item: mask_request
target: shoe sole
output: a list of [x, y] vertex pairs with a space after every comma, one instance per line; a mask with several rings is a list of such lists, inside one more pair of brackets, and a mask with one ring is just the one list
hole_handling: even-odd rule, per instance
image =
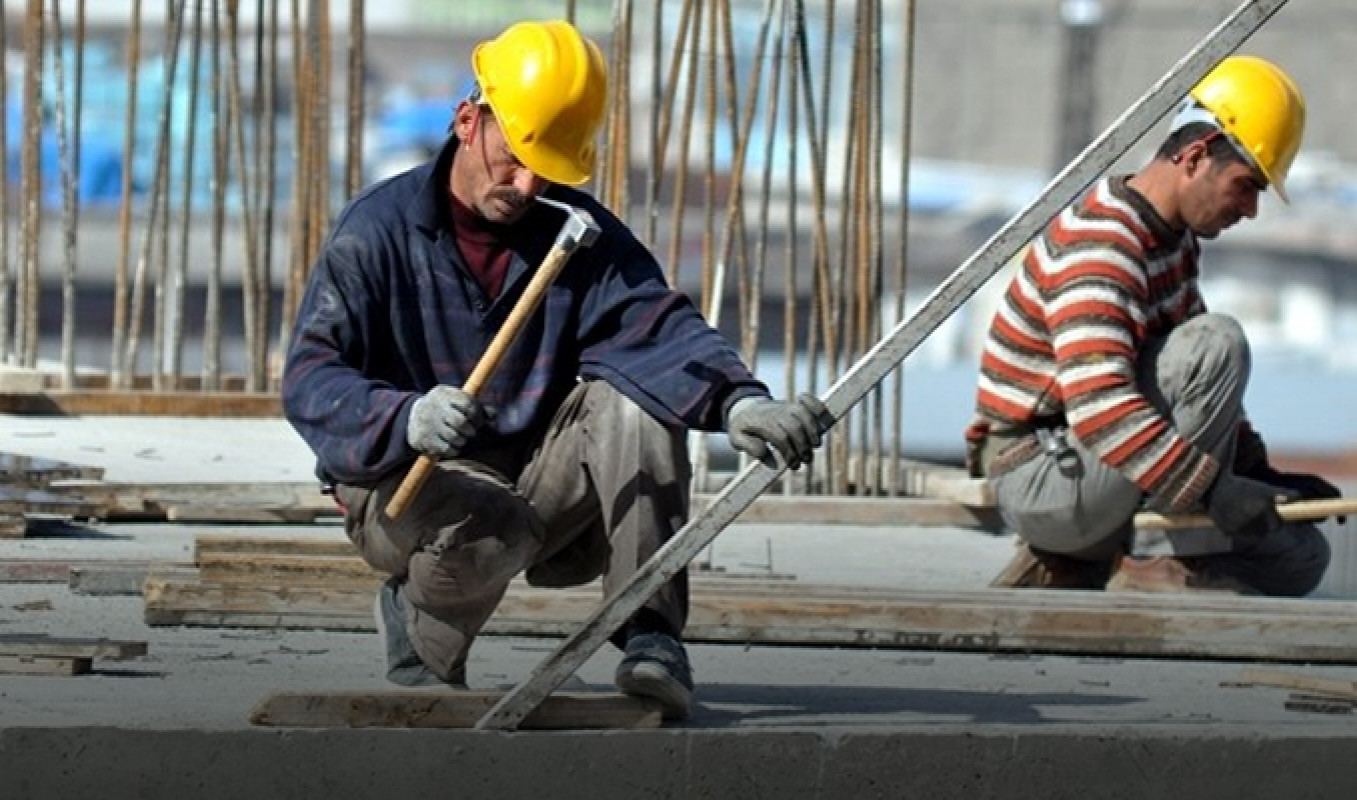
[[670, 720], [685, 719], [690, 712], [691, 692], [670, 674], [661, 664], [642, 662], [635, 665], [617, 676], [615, 682], [620, 691], [628, 695], [656, 700], [661, 704], [663, 718]]

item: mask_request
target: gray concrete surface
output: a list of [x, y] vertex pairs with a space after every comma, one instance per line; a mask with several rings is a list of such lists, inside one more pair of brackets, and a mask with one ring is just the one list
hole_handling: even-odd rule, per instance
[[[1284, 689], [1229, 687], [1247, 664], [1197, 661], [984, 655], [921, 651], [696, 645], [690, 649], [698, 684], [695, 715], [682, 725], [649, 732], [494, 733], [398, 730], [282, 730], [250, 727], [247, 712], [264, 696], [279, 689], [383, 689], [375, 635], [146, 627], [138, 597], [89, 597], [55, 584], [0, 584], [0, 632], [145, 640], [148, 655], [128, 662], [97, 662], [94, 674], [72, 678], [0, 676], [0, 798], [369, 797], [434, 796], [491, 798], [904, 797], [1350, 798], [1357, 795], [1357, 724], [1352, 715], [1286, 711]], [[296, 480], [309, 470], [309, 458], [284, 428], [254, 421], [60, 419], [0, 417], [0, 449], [102, 464], [111, 480]], [[746, 572], [766, 569], [807, 581], [913, 587], [977, 588], [1009, 557], [1010, 540], [967, 530], [738, 525], [723, 533], [707, 557], [713, 565]], [[0, 558], [93, 558], [183, 561], [198, 533], [339, 537], [338, 526], [78, 525], [40, 525], [34, 538], [0, 542]], [[523, 680], [556, 644], [556, 640], [485, 636], [474, 647], [468, 676], [474, 688], [507, 687]], [[617, 653], [605, 648], [583, 666], [577, 677], [591, 689], [609, 690]], [[1286, 665], [1285, 672], [1357, 680], [1357, 668]]]

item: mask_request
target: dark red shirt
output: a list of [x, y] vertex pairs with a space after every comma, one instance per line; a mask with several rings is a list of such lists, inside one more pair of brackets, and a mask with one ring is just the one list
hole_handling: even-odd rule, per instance
[[491, 223], [468, 208], [449, 193], [452, 230], [459, 253], [489, 299], [493, 301], [500, 293], [514, 253], [504, 244], [504, 230], [502, 226]]

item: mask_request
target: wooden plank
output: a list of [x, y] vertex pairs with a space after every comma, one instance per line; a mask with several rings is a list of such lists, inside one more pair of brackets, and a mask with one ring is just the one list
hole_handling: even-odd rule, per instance
[[[232, 508], [202, 506], [171, 506], [166, 509], [165, 517], [166, 521], [183, 522], [246, 523], [271, 524], [303, 524], [316, 522], [319, 514], [316, 510], [298, 509], [243, 508], [236, 507]], [[323, 516], [339, 516], [339, 511], [333, 507], [323, 512]]]
[[307, 556], [269, 555], [250, 553], [200, 553], [196, 559], [202, 582], [220, 583], [247, 582], [260, 585], [328, 586], [374, 588], [386, 577], [369, 567], [358, 555], [328, 556]]
[[197, 580], [198, 571], [190, 565], [151, 564], [127, 565], [105, 565], [73, 567], [68, 570], [67, 584], [71, 591], [78, 594], [101, 596], [128, 595], [142, 595], [147, 577], [154, 576], [164, 579], [183, 580]]
[[1290, 673], [1286, 673], [1258, 668], [1246, 668], [1241, 671], [1237, 679], [1237, 683], [1259, 686], [1297, 690], [1357, 701], [1357, 682], [1353, 681]]
[[0, 634], [0, 654], [12, 656], [43, 656], [92, 659], [123, 660], [144, 656], [147, 651], [147, 642], [88, 638], [55, 637], [37, 634]]
[[216, 534], [203, 534], [194, 538], [194, 562], [200, 564], [211, 556], [243, 553], [262, 556], [334, 557], [347, 556], [357, 558], [356, 546], [341, 534], [335, 538], [287, 538], [248, 536], [235, 536]]
[[321, 493], [319, 485], [312, 481], [301, 482], [261, 483], [69, 483], [53, 489], [99, 504], [106, 519], [166, 519], [174, 514], [183, 519], [194, 515], [214, 515], [213, 521], [221, 521], [223, 517], [233, 517], [225, 521], [256, 521], [244, 517], [267, 515], [269, 522], [289, 517], [309, 521], [319, 517], [341, 515], [333, 499]]
[[101, 510], [97, 504], [85, 499], [45, 490], [0, 486], [0, 513], [17, 514], [49, 514], [65, 516], [88, 517], [97, 516]]
[[0, 511], [0, 539], [22, 538], [26, 535], [27, 527], [27, 521], [23, 513], [14, 513], [6, 511]]
[[[250, 712], [250, 722], [255, 725], [278, 727], [326, 727], [469, 728], [503, 696], [502, 692], [470, 690], [387, 691], [277, 692], [264, 697]], [[661, 710], [657, 702], [613, 693], [561, 693], [550, 695], [524, 722], [522, 728], [541, 730], [619, 729], [657, 728], [661, 722]]]
[[[1229, 598], [1228, 605], [1215, 598], [1195, 605], [1191, 596], [1178, 596], [1174, 604], [1152, 596], [1121, 596], [1088, 592], [1076, 603], [1060, 603], [1063, 592], [1050, 592], [1038, 600], [1035, 591], [980, 592], [950, 601], [933, 592], [898, 593], [894, 596], [821, 591], [800, 586], [778, 593], [760, 590], [694, 591], [685, 637], [691, 641], [926, 649], [991, 652], [1025, 652], [1357, 663], [1357, 605], [1343, 603], [1343, 613], [1308, 613], [1303, 601], [1280, 602], [1274, 598]], [[147, 580], [144, 621], [151, 625], [214, 625], [372, 630], [371, 591], [308, 587], [190, 584]], [[506, 596], [483, 630], [488, 634], [564, 635], [574, 630], [601, 602], [597, 591], [514, 589]]]
[[71, 676], [89, 673], [92, 667], [91, 658], [35, 655], [11, 655], [0, 653], [0, 674], [56, 676]]
[[0, 413], [60, 415], [125, 415], [199, 417], [274, 418], [282, 416], [281, 401], [276, 393], [108, 390], [90, 389], [49, 389], [40, 393], [0, 392]]
[[0, 453], [0, 482], [11, 484], [20, 484], [32, 487], [47, 487], [52, 481], [71, 480], [101, 480], [105, 470], [101, 467], [73, 464], [62, 461], [9, 453]]

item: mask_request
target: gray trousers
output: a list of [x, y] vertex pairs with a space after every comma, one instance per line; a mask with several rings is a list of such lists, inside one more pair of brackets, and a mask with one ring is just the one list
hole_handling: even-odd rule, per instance
[[[1301, 596], [1318, 585], [1329, 562], [1329, 545], [1320, 531], [1311, 523], [1287, 523], [1272, 535], [1249, 541], [1232, 538], [1215, 528], [1160, 530], [1134, 530], [1133, 517], [1146, 499], [1138, 486], [1091, 453], [1069, 430], [1042, 432], [1042, 447], [1012, 469], [991, 477], [998, 508], [1008, 527], [1035, 548], [1090, 561], [1109, 561], [1122, 549], [1133, 555], [1211, 556], [1213, 566], [1270, 595]], [[1144, 396], [1185, 436], [1228, 468], [1233, 462], [1237, 428], [1242, 418], [1242, 401], [1251, 366], [1248, 344], [1237, 321], [1225, 316], [1208, 314], [1193, 318], [1165, 336], [1148, 342], [1141, 353], [1137, 381]], [[1156, 508], [1152, 497], [1145, 506]]]
[[[405, 580], [407, 627], [414, 649], [429, 668], [446, 681], [464, 666], [472, 641], [501, 600], [510, 580], [523, 569], [530, 584], [558, 587], [584, 584], [602, 575], [605, 595], [618, 590], [687, 520], [691, 472], [683, 431], [665, 427], [602, 380], [579, 384], [562, 405], [538, 448], [528, 456], [515, 482], [507, 478], [524, 454], [489, 454], [476, 460], [454, 459], [441, 462], [399, 519], [393, 522], [383, 510], [405, 474], [392, 475], [372, 490], [343, 484], [335, 490], [346, 511], [346, 531], [368, 564]], [[687, 573], [681, 573], [649, 600], [645, 607], [678, 633], [687, 622]]]

